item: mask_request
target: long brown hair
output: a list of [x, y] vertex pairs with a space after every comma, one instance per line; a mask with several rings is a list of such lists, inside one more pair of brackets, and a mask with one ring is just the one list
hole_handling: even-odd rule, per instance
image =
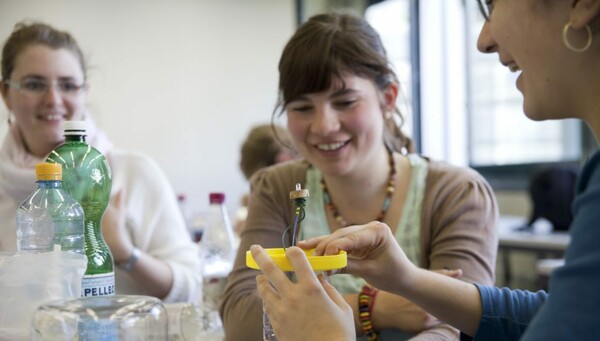
[[[398, 79], [390, 64], [384, 47], [378, 34], [363, 18], [347, 13], [330, 13], [313, 16], [297, 30], [284, 48], [279, 64], [279, 99], [274, 114], [278, 111], [282, 114], [286, 105], [304, 94], [317, 93], [327, 90], [335, 79], [343, 83], [342, 74], [348, 72], [372, 80], [380, 91], [385, 91], [392, 82], [398, 83]], [[393, 111], [394, 116], [385, 119], [384, 142], [389, 149], [403, 153], [415, 151], [412, 140], [401, 131], [404, 119], [396, 106]]]

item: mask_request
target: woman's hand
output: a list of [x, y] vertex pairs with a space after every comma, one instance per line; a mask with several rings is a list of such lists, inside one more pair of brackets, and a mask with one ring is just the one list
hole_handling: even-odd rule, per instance
[[295, 270], [297, 282], [290, 281], [284, 272], [278, 268], [272, 260], [260, 246], [254, 245], [250, 248], [252, 255], [264, 274], [257, 276], [257, 288], [270, 322], [279, 340], [354, 340], [356, 336], [354, 327], [352, 310], [339, 293], [325, 280], [321, 276], [317, 277], [312, 270], [304, 252], [296, 247], [287, 248], [286, 253]]
[[376, 287], [385, 291], [396, 293], [411, 285], [413, 275], [418, 268], [412, 264], [401, 249], [388, 226], [380, 222], [372, 222], [365, 225], [350, 226], [336, 231], [327, 236], [318, 237], [299, 242], [298, 245], [304, 249], [316, 248], [316, 255], [331, 254], [336, 254], [343, 250], [348, 253], [348, 266], [343, 271], [363, 278]]
[[103, 237], [110, 249], [115, 263], [125, 261], [130, 257], [134, 247], [129, 234], [127, 231], [125, 222], [126, 212], [122, 192], [118, 192], [110, 201], [108, 206], [102, 219], [102, 229]]

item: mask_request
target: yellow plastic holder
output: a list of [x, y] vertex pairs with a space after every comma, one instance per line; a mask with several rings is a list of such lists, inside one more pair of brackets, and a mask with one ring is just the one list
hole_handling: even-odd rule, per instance
[[[314, 255], [315, 250], [311, 249], [309, 250], [302, 250], [304, 251], [311, 266], [314, 271], [329, 271], [343, 268], [347, 266], [347, 254], [344, 250], [335, 255], [330, 255], [318, 256]], [[287, 256], [284, 248], [269, 248], [265, 250], [279, 268], [284, 271], [289, 272], [295, 271]], [[246, 264], [249, 268], [256, 269], [260, 269], [260, 268], [254, 259], [250, 251], [246, 251]]]

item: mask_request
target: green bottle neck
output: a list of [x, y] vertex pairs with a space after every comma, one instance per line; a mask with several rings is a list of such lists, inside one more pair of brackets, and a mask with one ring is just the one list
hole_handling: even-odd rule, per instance
[[65, 135], [65, 141], [68, 142], [86, 142], [86, 135]]

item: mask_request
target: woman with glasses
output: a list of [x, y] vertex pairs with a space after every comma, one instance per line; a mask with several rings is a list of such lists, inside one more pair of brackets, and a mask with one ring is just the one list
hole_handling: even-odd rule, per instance
[[[316, 247], [319, 254], [332, 254], [344, 249], [349, 252], [348, 272], [362, 276], [381, 288], [405, 296], [437, 317], [461, 330], [465, 339], [496, 340], [600, 340], [600, 217], [600, 151], [585, 164], [580, 176], [573, 205], [573, 221], [570, 228], [571, 238], [564, 266], [554, 271], [549, 284], [550, 292], [532, 292], [465, 283], [419, 269], [409, 262], [404, 252], [397, 244], [385, 224], [375, 223], [352, 227], [300, 244], [304, 248]], [[485, 53], [497, 53], [500, 62], [512, 72], [520, 73], [515, 84], [524, 96], [524, 111], [527, 117], [536, 120], [578, 118], [592, 129], [596, 137], [600, 136], [600, 98], [597, 93], [600, 80], [600, 0], [574, 0], [554, 1], [532, 0], [480, 0], [480, 6], [486, 19], [478, 39], [478, 49]], [[265, 276], [258, 276], [258, 287], [273, 325], [281, 340], [310, 339], [311, 321], [317, 320], [328, 325], [312, 334], [327, 340], [346, 340], [352, 338], [352, 314], [336, 292], [327, 283], [320, 283], [307, 267], [305, 256], [296, 248], [289, 248], [288, 255], [296, 268], [298, 284], [291, 283], [275, 267], [268, 267], [271, 261], [260, 247], [254, 246], [252, 251], [257, 261], [266, 271]], [[286, 310], [285, 306], [294, 306], [293, 312]]]
[[[256, 340], [262, 338], [262, 303], [256, 293], [256, 270], [247, 268], [243, 255], [253, 243], [272, 248], [290, 244], [292, 231], [282, 238], [285, 228], [291, 224], [294, 210], [289, 194], [298, 182], [310, 192], [299, 231], [299, 240], [346, 229], [348, 225], [367, 223], [374, 220], [385, 222], [415, 265], [430, 270], [461, 269], [464, 280], [493, 284], [497, 245], [496, 230], [497, 208], [491, 188], [476, 171], [427, 158], [413, 152], [412, 141], [401, 130], [402, 116], [396, 106], [399, 84], [378, 33], [362, 18], [351, 14], [335, 13], [314, 16], [301, 26], [286, 44], [279, 62], [280, 104], [274, 114], [286, 115], [288, 131], [294, 146], [303, 159], [262, 169], [253, 175], [246, 228], [241, 235], [240, 250], [224, 295], [222, 312], [227, 340]], [[356, 333], [370, 339], [377, 334], [384, 340], [400, 340], [414, 336], [418, 339], [458, 339], [458, 331], [428, 315], [403, 297], [372, 286], [359, 276], [337, 275], [331, 277], [331, 282], [353, 308]]]
[[102, 152], [110, 163], [113, 179], [111, 202], [103, 218], [103, 234], [118, 267], [115, 273], [117, 294], [144, 294], [158, 297], [168, 302], [181, 301], [195, 301], [199, 298], [201, 285], [200, 262], [196, 246], [192, 243], [179, 210], [174, 193], [166, 177], [155, 162], [146, 156], [115, 148], [102, 130], [96, 127], [86, 108], [87, 80], [85, 59], [77, 43], [71, 35], [42, 23], [19, 23], [4, 44], [2, 51], [0, 91], [9, 113], [9, 128], [0, 149], [0, 251], [16, 251], [16, 210], [19, 205], [35, 187], [35, 165], [45, 160], [47, 155], [64, 141], [62, 123], [67, 120], [84, 120], [88, 122], [87, 141]]

